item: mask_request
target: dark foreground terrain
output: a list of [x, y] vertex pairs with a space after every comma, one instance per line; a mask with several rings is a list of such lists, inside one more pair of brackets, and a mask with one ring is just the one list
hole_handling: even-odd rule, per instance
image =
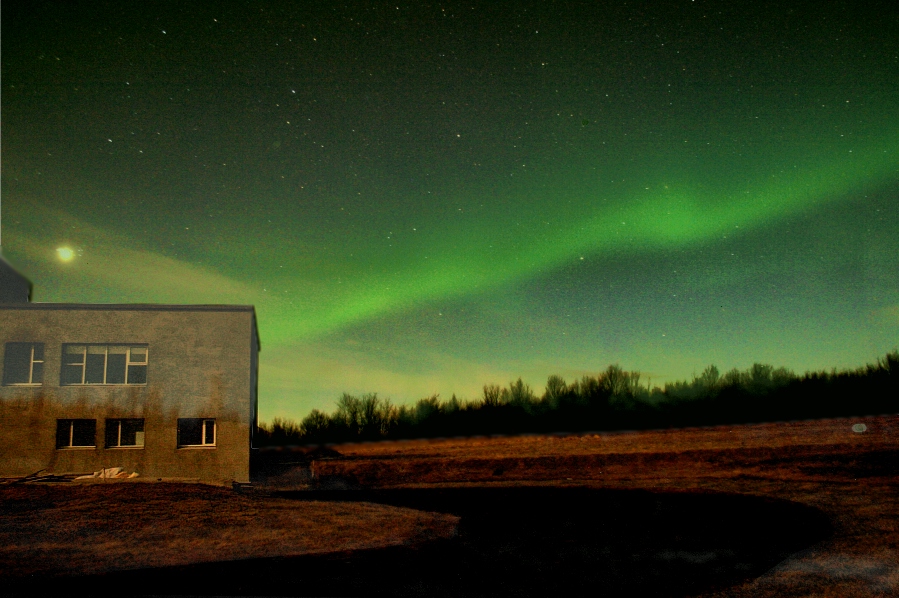
[[[281, 455], [291, 466], [270, 469], [264, 485], [241, 497], [250, 509], [277, 503], [284, 527], [296, 524], [284, 513], [314, 512], [317, 519], [334, 510], [326, 525], [305, 523], [317, 538], [303, 549], [287, 542], [275, 525], [253, 540], [271, 538], [261, 556], [168, 566], [56, 576], [16, 575], [0, 569], [5, 593], [28, 595], [64, 587], [70, 595], [269, 595], [534, 596], [555, 595], [751, 597], [794, 596], [885, 597], [899, 594], [899, 416], [766, 424], [754, 426], [574, 436], [486, 438], [338, 446], [318, 454], [314, 465], [297, 452]], [[241, 544], [253, 525], [235, 534], [225, 518], [207, 518], [203, 533], [223, 551]], [[320, 549], [352, 525], [370, 535], [377, 529], [380, 548]], [[404, 520], [402, 535], [388, 528]]]
[[[658, 596], [685, 596], [730, 585], [760, 575], [791, 554], [830, 536], [829, 520], [817, 510], [788, 502], [735, 495], [536, 487], [297, 492], [288, 496], [299, 501], [365, 501], [461, 515], [457, 537], [412, 545], [334, 554], [215, 563], [98, 575], [66, 580], [67, 592], [117, 594], [135, 590], [151, 594], [274, 595], [367, 595], [436, 596], [588, 594]], [[31, 590], [41, 587], [32, 581]]]

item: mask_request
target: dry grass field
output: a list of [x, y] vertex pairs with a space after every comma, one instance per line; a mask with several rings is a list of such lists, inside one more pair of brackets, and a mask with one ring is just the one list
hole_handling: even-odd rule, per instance
[[[503, 485], [540, 484], [602, 488], [724, 492], [788, 500], [819, 509], [826, 514], [834, 528], [832, 537], [780, 563], [762, 576], [734, 587], [703, 595], [710, 597], [822, 596], [843, 597], [899, 596], [899, 415], [690, 429], [568, 436], [524, 436], [344, 445], [333, 447], [349, 459], [316, 463], [319, 476], [333, 475], [356, 480], [363, 485], [400, 488], [455, 485]], [[866, 427], [864, 433], [852, 430], [860, 423]]]
[[106, 483], [21, 485], [0, 487], [0, 579], [25, 581], [57, 576], [95, 574], [123, 570], [186, 565], [195, 563], [334, 552], [415, 543], [453, 534], [458, 517], [370, 503], [302, 502], [267, 497], [243, 496], [229, 489], [209, 485], [120, 481]]
[[[596, 593], [577, 585], [575, 563], [612, 562], [589, 583], [615, 572], [616, 563], [653, 563], [676, 572], [714, 558], [701, 550], [655, 550], [671, 562], [617, 560], [617, 550], [576, 545], [593, 537], [576, 528], [593, 526], [602, 533], [630, 532], [626, 522], [598, 523], [577, 518], [607, 519], [634, 501], [702, 524], [705, 512], [711, 522], [705, 536], [753, 535], [754, 528], [783, 526], [779, 542], [789, 548], [754, 569], [732, 558], [746, 573], [723, 572], [717, 582], [666, 586], [663, 571], [649, 594], [733, 598], [788, 596], [843, 597], [899, 597], [899, 415], [713, 428], [596, 434], [404, 441], [333, 446], [342, 457], [314, 461], [314, 481], [296, 468], [248, 495], [213, 486], [149, 483], [35, 484], [0, 487], [0, 581], [19, 583], [26, 595], [30, 581], [56, 576], [85, 583], [81, 587], [151, 588], [150, 593], [302, 595], [352, 594], [463, 595], [456, 573], [428, 585], [420, 580], [396, 582], [402, 575], [389, 567], [440, 577], [445, 569], [494, 571], [494, 567], [512, 572], [517, 558], [522, 571], [549, 571], [541, 583], [554, 584], [553, 571], [568, 564], [570, 594]], [[790, 525], [812, 512], [821, 514], [831, 529], [799, 550], [789, 547]], [[682, 534], [686, 523], [656, 518], [641, 538], [653, 543], [655, 533]], [[220, 584], [175, 592], [172, 580], [195, 576], [199, 570]], [[579, 511], [572, 527], [557, 527], [558, 517], [531, 534], [561, 503], [561, 510]], [[512, 524], [478, 536], [473, 521], [489, 532], [492, 513], [505, 512]], [[538, 543], [554, 542], [545, 552], [514, 552], [536, 538]], [[626, 595], [630, 580], [620, 578], [605, 595]], [[751, 550], [765, 549], [764, 530], [759, 530]], [[537, 594], [552, 586], [535, 586], [513, 591]], [[556, 562], [540, 562], [543, 556], [558, 551]], [[804, 512], [783, 510], [788, 504], [801, 505]], [[714, 505], [730, 510], [716, 519]], [[471, 594], [494, 595], [499, 586]], [[626, 547], [628, 552], [639, 551], [635, 538]], [[738, 553], [742, 537], [730, 538]], [[510, 533], [526, 544], [506, 541]]]

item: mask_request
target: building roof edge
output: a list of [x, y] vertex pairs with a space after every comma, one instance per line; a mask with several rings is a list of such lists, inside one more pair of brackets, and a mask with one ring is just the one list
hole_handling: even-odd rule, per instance
[[110, 311], [242, 311], [253, 312], [255, 318], [255, 309], [253, 305], [206, 304], [188, 305], [164, 304], [98, 304], [76, 303], [53, 303], [31, 302], [29, 303], [0, 303], [0, 309], [11, 310], [15, 309], [28, 310], [79, 310]]

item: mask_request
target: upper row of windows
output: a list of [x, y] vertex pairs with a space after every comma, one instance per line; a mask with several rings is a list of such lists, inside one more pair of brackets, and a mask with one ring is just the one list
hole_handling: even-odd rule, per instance
[[[116, 344], [62, 344], [62, 351], [60, 385], [145, 385], [147, 380], [148, 345]], [[3, 385], [41, 385], [43, 381], [44, 357], [44, 343], [11, 342], [5, 345], [3, 377]]]

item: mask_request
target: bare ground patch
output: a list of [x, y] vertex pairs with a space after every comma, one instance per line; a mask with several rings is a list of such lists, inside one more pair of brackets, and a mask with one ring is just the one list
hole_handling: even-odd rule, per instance
[[[880, 416], [693, 429], [583, 435], [503, 437], [335, 446], [348, 460], [320, 463], [320, 472], [356, 480], [364, 484], [393, 488], [414, 487], [541, 484], [568, 486], [726, 492], [789, 500], [822, 510], [835, 528], [832, 537], [788, 558], [762, 576], [727, 589], [703, 595], [709, 598], [740, 598], [786, 596], [883, 597], [899, 595], [899, 416]], [[853, 424], [865, 423], [865, 433], [853, 432]]]
[[0, 487], [0, 577], [17, 578], [53, 575], [91, 574], [111, 571], [185, 565], [195, 563], [334, 552], [413, 543], [453, 534], [459, 518], [448, 515], [367, 503], [321, 502], [300, 502], [260, 496], [244, 496], [225, 488], [196, 484], [142, 483], [119, 482], [106, 484], [30, 485]]

